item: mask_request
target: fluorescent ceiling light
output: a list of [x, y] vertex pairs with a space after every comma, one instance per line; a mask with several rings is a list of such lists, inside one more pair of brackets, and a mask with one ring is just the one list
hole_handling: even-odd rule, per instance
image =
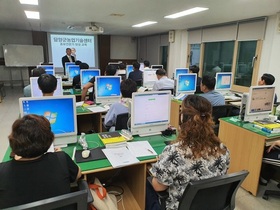
[[34, 5], [38, 5], [38, 0], [19, 0], [21, 4], [25, 4]]
[[154, 21], [149, 21], [145, 22], [131, 26], [134, 27], [141, 27], [153, 24], [158, 23]]
[[24, 11], [27, 17], [27, 18], [32, 19], [40, 19], [40, 17], [39, 12], [31, 11]]
[[169, 18], [173, 19], [188, 15], [196, 13], [207, 10], [210, 8], [196, 7], [188, 10], [186, 10], [181, 12], [166, 16], [163, 18]]

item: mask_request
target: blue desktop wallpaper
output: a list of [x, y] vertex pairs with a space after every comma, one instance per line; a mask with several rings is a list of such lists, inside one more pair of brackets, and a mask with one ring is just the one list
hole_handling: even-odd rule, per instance
[[96, 79], [97, 91], [97, 97], [115, 96], [119, 96], [121, 95], [120, 88], [120, 77], [111, 77], [105, 76], [103, 77], [99, 77]]
[[80, 74], [80, 67], [76, 65], [72, 65], [74, 66], [69, 66], [69, 74], [68, 75], [69, 79], [73, 79], [73, 77]]
[[100, 76], [100, 71], [98, 70], [84, 70], [82, 71], [81, 72], [81, 84], [82, 86], [89, 82], [89, 81], [92, 77], [99, 76]]
[[69, 66], [71, 65], [75, 65], [75, 63], [73, 62], [66, 62], [65, 65], [65, 71], [68, 76], [69, 70]]
[[175, 70], [175, 79], [177, 79], [178, 75], [181, 74], [189, 73], [189, 69], [187, 68], [178, 68], [176, 69]]
[[35, 100], [29, 100], [27, 99], [23, 101], [22, 102], [23, 111], [24, 115], [31, 114], [35, 114], [39, 115], [44, 116], [50, 121], [51, 125], [51, 129], [54, 134], [62, 134], [64, 133], [75, 132], [74, 119], [77, 116], [74, 116], [73, 103], [73, 99], [66, 98], [64, 99], [51, 99], [43, 100], [45, 99]]
[[179, 75], [177, 83], [178, 90], [178, 94], [180, 92], [195, 92], [196, 88], [196, 75], [191, 74], [189, 75]]
[[129, 73], [133, 71], [133, 66], [131, 65], [127, 65], [126, 67], [127, 75], [127, 79], [129, 75]]
[[231, 80], [232, 74], [230, 73], [225, 73], [221, 74], [217, 74], [216, 83], [215, 89], [221, 90], [225, 89], [226, 90], [230, 90], [231, 88]]

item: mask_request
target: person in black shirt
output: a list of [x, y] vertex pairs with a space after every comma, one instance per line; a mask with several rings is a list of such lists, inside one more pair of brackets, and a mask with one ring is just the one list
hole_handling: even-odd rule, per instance
[[140, 66], [141, 65], [137, 62], [136, 62], [134, 63], [133, 64], [133, 71], [131, 72], [130, 73], [128, 78], [134, 80], [136, 82], [137, 86], [142, 86], [143, 77], [142, 76], [142, 71], [139, 70]]

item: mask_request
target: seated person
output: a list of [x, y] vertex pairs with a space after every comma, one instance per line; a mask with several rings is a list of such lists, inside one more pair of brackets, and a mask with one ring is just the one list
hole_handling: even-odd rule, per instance
[[[79, 74], [75, 76], [74, 77], [72, 83], [73, 88], [78, 89], [82, 88], [81, 87], [80, 74]], [[83, 63], [81, 61], [79, 65], [80, 69], [80, 70], [85, 69], [89, 69], [89, 65], [87, 63]], [[77, 65], [76, 63], [79, 61], [76, 61], [75, 64]]]
[[39, 200], [70, 193], [70, 183], [81, 177], [81, 173], [80, 169], [67, 154], [61, 151], [57, 152], [47, 152], [54, 140], [54, 135], [51, 130], [49, 121], [45, 117], [31, 114], [16, 120], [12, 126], [12, 131], [8, 138], [10, 146], [14, 155], [13, 159], [9, 161], [0, 163], [0, 209], [14, 206], [32, 202]]
[[[265, 74], [264, 73], [258, 82], [258, 84], [259, 86], [264, 85], [273, 85], [275, 81], [275, 77], [273, 75], [266, 73]], [[278, 103], [277, 102], [277, 96], [275, 93], [274, 104]]]
[[144, 69], [150, 69], [150, 62], [147, 60], [146, 60], [142, 63], [144, 63]]
[[126, 65], [124, 63], [120, 63], [119, 66], [119, 68], [116, 73], [116, 76], [121, 76], [123, 81], [125, 78], [126, 80]]
[[196, 92], [195, 92], [196, 94], [201, 93], [203, 92], [200, 90], [200, 86], [202, 78], [198, 76], [199, 70], [200, 70], [198, 66], [194, 65], [193, 65], [189, 67], [189, 72], [192, 73], [196, 73], [197, 75], [196, 88]]
[[142, 71], [138, 70], [140, 69], [140, 63], [136, 62], [134, 62], [133, 65], [133, 71], [129, 73], [128, 79], [129, 78], [135, 81], [137, 85], [138, 86], [142, 86], [143, 77], [142, 76]]
[[[86, 95], [88, 91], [88, 89], [94, 86], [95, 78], [94, 76], [87, 84], [83, 86], [81, 98], [81, 101], [85, 101]], [[109, 76], [113, 76], [116, 74], [116, 70], [117, 71], [115, 66], [111, 65], [107, 65], [105, 71], [105, 75]], [[94, 101], [94, 96], [93, 98], [94, 91], [93, 89], [93, 92], [89, 94], [89, 99], [90, 101]]]
[[201, 94], [201, 96], [207, 99], [211, 104], [213, 106], [225, 105], [225, 100], [224, 96], [220, 93], [214, 90], [216, 83], [216, 81], [215, 77], [213, 77], [206, 75], [205, 77], [204, 75], [201, 81], [200, 87], [201, 91], [205, 94]]
[[169, 193], [169, 196], [166, 201], [166, 209], [169, 210], [178, 209], [180, 197], [182, 196], [188, 182], [210, 178], [226, 174], [230, 161], [230, 156], [229, 151], [215, 134], [213, 130], [212, 111], [212, 107], [208, 100], [198, 95], [189, 95], [182, 101], [182, 112], [181, 119], [182, 123], [179, 130], [177, 141], [166, 146], [156, 163], [152, 165], [150, 171], [153, 176], [152, 182], [152, 186], [147, 182], [146, 203], [146, 210], [153, 209], [161, 209], [154, 207], [159, 207], [159, 203], [155, 191], [162, 191], [167, 189]]
[[128, 113], [129, 109], [128, 111], [129, 103], [131, 102], [132, 94], [133, 92], [137, 92], [137, 87], [136, 83], [132, 80], [130, 79], [126, 79], [121, 82], [120, 90], [121, 90], [122, 97], [120, 102], [115, 103], [111, 105], [109, 110], [106, 115], [104, 121], [104, 126], [109, 129], [110, 127], [110, 131], [114, 131], [115, 129], [115, 127], [117, 115], [125, 113]]
[[155, 91], [157, 91], [163, 89], [174, 89], [174, 80], [170, 79], [166, 76], [166, 71], [163, 69], [158, 69], [157, 71], [156, 69], [156, 74], [158, 81], [155, 82], [152, 90]]
[[[31, 77], [39, 77], [41, 75], [46, 73], [45, 69], [41, 67], [37, 67], [39, 68], [35, 68], [31, 70]], [[23, 93], [24, 91], [24, 97], [31, 97], [31, 86], [30, 84], [25, 87], [24, 88]]]
[[38, 78], [37, 82], [39, 87], [42, 92], [43, 96], [53, 96], [55, 89], [56, 91], [57, 85], [57, 78], [55, 76], [48, 74], [43, 74]]

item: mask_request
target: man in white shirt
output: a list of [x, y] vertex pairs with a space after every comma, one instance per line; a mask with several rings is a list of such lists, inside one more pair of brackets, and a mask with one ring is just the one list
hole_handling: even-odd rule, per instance
[[166, 71], [163, 69], [158, 69], [156, 72], [156, 74], [158, 81], [155, 82], [153, 87], [153, 91], [161, 90], [166, 89], [174, 89], [174, 80], [170, 79], [166, 76]]
[[150, 62], [147, 60], [146, 60], [142, 63], [144, 63], [144, 69], [150, 69]]

